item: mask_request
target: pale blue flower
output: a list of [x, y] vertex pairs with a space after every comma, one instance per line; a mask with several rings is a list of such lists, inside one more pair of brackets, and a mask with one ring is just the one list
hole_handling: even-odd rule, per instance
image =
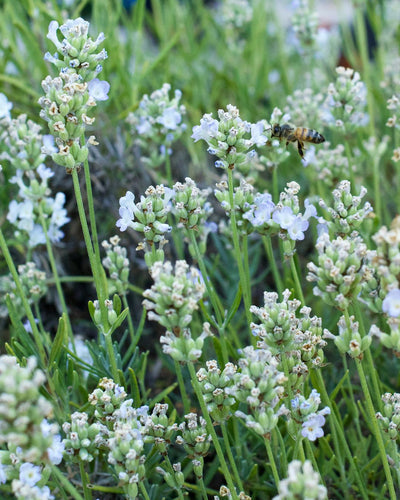
[[287, 229], [290, 239], [295, 240], [293, 241], [299, 240], [303, 240], [304, 238], [304, 231], [308, 230], [309, 222], [303, 218], [304, 217], [299, 214], [298, 214]]
[[182, 117], [180, 113], [173, 107], [169, 107], [165, 109], [164, 108], [163, 114], [160, 116], [155, 120], [166, 128], [174, 131], [182, 120]]
[[41, 471], [39, 467], [27, 462], [22, 464], [19, 471], [19, 478], [22, 483], [32, 487], [36, 485], [40, 481], [41, 477]]
[[322, 437], [324, 434], [323, 428], [322, 428], [325, 423], [325, 419], [323, 415], [319, 414], [311, 414], [307, 420], [302, 424], [302, 430], [301, 432], [302, 436], [310, 440], [310, 441], [314, 441], [318, 438]]
[[1, 93], [0, 94], [0, 119], [2, 118], [6, 118], [10, 119], [11, 117], [10, 110], [12, 109], [13, 105], [7, 98], [5, 94]]
[[0, 484], [5, 484], [7, 480], [7, 476], [6, 474], [7, 468], [4, 464], [0, 463]]
[[59, 27], [59, 25], [57, 21], [54, 20], [50, 22], [48, 30], [47, 37], [56, 47], [57, 49], [61, 49], [62, 45], [57, 36], [57, 31]]
[[43, 145], [41, 149], [42, 154], [49, 155], [50, 155], [57, 152], [58, 150], [56, 146], [55, 145], [54, 136], [50, 134], [46, 134], [42, 136], [42, 141]]
[[294, 222], [296, 217], [293, 212], [293, 211], [290, 207], [286, 206], [285, 206], [280, 209], [274, 211], [272, 218], [282, 229], [288, 229]]
[[99, 80], [98, 78], [95, 78], [89, 82], [88, 87], [89, 95], [97, 101], [104, 101], [108, 99], [109, 98], [108, 93], [110, 89], [110, 84], [106, 81]]
[[265, 131], [265, 122], [262, 120], [254, 124], [251, 124], [251, 140], [252, 144], [257, 146], [260, 147], [265, 145], [267, 141], [268, 137], [262, 133]]
[[400, 317], [400, 289], [393, 289], [388, 293], [382, 303], [382, 311], [391, 317]]
[[52, 464], [56, 465], [60, 464], [63, 458], [63, 454], [65, 447], [65, 445], [61, 438], [62, 437], [58, 434], [57, 434], [53, 436], [53, 441], [50, 447], [47, 448], [47, 452], [49, 460]]
[[218, 121], [215, 119], [213, 119], [211, 114], [205, 114], [200, 120], [200, 125], [197, 125], [192, 128], [193, 133], [190, 137], [196, 142], [202, 139], [206, 141], [206, 142], [213, 138], [216, 138], [218, 131]]

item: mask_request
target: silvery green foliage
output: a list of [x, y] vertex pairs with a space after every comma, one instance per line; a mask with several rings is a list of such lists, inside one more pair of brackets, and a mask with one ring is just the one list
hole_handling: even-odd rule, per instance
[[205, 291], [205, 286], [199, 271], [195, 267], [190, 267], [185, 260], [178, 260], [173, 268], [171, 262], [157, 262], [151, 267], [150, 272], [154, 282], [151, 288], [144, 291], [143, 295], [145, 298], [143, 305], [148, 312], [148, 319], [156, 321], [170, 331], [178, 335], [182, 329], [186, 327], [191, 323], [193, 314], [198, 308], [198, 303], [202, 298]]
[[140, 101], [138, 109], [133, 113], [129, 113], [126, 121], [132, 128], [132, 133], [135, 137], [135, 141], [140, 145], [142, 154], [141, 160], [146, 164], [154, 168], [158, 167], [166, 161], [166, 156], [171, 154], [171, 147], [173, 143], [179, 139], [187, 127], [183, 120], [186, 110], [184, 105], [179, 103], [183, 93], [179, 90], [175, 90], [172, 100], [169, 95], [171, 88], [170, 84], [164, 83], [161, 89], [156, 90], [149, 95], [145, 94]]
[[259, 147], [265, 145], [267, 138], [264, 133], [269, 127], [266, 121], [260, 121], [255, 124], [250, 123], [242, 120], [239, 115], [239, 110], [234, 106], [228, 103], [226, 112], [222, 109], [218, 110], [218, 120], [213, 118], [211, 114], [205, 114], [200, 121], [200, 124], [193, 127], [192, 139], [196, 142], [199, 140], [203, 140], [209, 145], [208, 152], [220, 158], [215, 163], [216, 168], [231, 169], [238, 168], [240, 171], [241, 165], [249, 162], [254, 153], [251, 148], [255, 145]]
[[313, 290], [314, 295], [319, 296], [328, 304], [336, 307], [341, 310], [345, 310], [356, 298], [360, 292], [364, 281], [366, 280], [367, 272], [366, 268], [367, 248], [361, 237], [356, 233], [350, 235], [345, 239], [340, 236], [331, 240], [328, 233], [322, 233], [318, 239], [316, 244], [316, 248], [318, 253], [317, 264], [311, 262], [306, 265], [309, 271], [306, 280], [312, 282], [317, 282]]
[[204, 400], [207, 406], [207, 410], [214, 421], [220, 423], [227, 419], [231, 416], [232, 408], [236, 401], [229, 392], [229, 388], [234, 384], [233, 378], [238, 368], [233, 363], [227, 363], [222, 371], [221, 371], [216, 360], [210, 360], [206, 362], [206, 368], [200, 368], [196, 375], [202, 390]]
[[[46, 381], [45, 374], [37, 366], [36, 359], [32, 357], [27, 360], [26, 366], [20, 366], [14, 356], [2, 355], [0, 359], [0, 444], [6, 447], [7, 457], [3, 456], [2, 460], [5, 464], [11, 459], [17, 464], [24, 462], [29, 462], [41, 465], [48, 463], [60, 464], [62, 455], [56, 457], [61, 451], [55, 449], [56, 442], [58, 437], [58, 425], [48, 423], [47, 418], [53, 417], [53, 409], [51, 404], [40, 392], [40, 388]], [[15, 468], [8, 479], [13, 479], [19, 468]]]
[[393, 441], [397, 441], [400, 431], [400, 393], [386, 393], [382, 395], [382, 400], [384, 404], [382, 413], [378, 412], [376, 415], [379, 424], [384, 433]]
[[362, 199], [367, 195], [367, 189], [361, 185], [359, 196], [351, 195], [351, 183], [347, 180], [343, 180], [338, 184], [337, 188], [333, 190], [332, 194], [333, 198], [333, 206], [328, 206], [324, 200], [320, 200], [319, 205], [329, 213], [329, 220], [327, 224], [328, 229], [331, 234], [343, 236], [348, 235], [354, 231], [359, 229], [364, 220], [372, 213], [373, 209], [370, 203], [366, 201], [361, 207]]
[[235, 373], [233, 386], [229, 389], [229, 393], [239, 401], [247, 405], [247, 411], [238, 411], [234, 414], [239, 418], [243, 419], [246, 427], [253, 429], [258, 435], [268, 438], [271, 432], [277, 424], [278, 419], [277, 406], [285, 391], [284, 386], [287, 380], [283, 373], [278, 370], [278, 361], [268, 349], [256, 349], [249, 345], [242, 350], [238, 363], [239, 370]]
[[362, 337], [360, 331], [358, 322], [354, 320], [354, 316], [347, 317], [341, 316], [338, 322], [338, 335], [333, 335], [325, 329], [324, 333], [324, 337], [328, 339], [332, 339], [341, 354], [347, 353], [350, 357], [355, 358], [362, 359], [364, 351], [368, 349], [372, 340], [371, 331], [369, 335]]
[[[101, 62], [107, 58], [106, 50], [97, 51], [104, 38], [104, 33], [100, 34], [95, 41], [88, 37], [89, 23], [81, 18], [73, 19], [60, 26], [55, 20], [50, 23], [47, 37], [51, 40], [57, 49], [57, 53], [53, 56], [47, 53], [45, 59], [55, 65], [60, 71], [59, 76], [52, 78], [48, 76], [42, 81], [42, 87], [45, 93], [38, 101], [42, 108], [40, 115], [48, 124], [50, 131], [55, 138], [58, 152], [53, 153], [52, 158], [57, 164], [66, 167], [68, 171], [77, 168], [88, 158], [88, 145], [80, 143], [86, 127], [94, 122], [94, 118], [89, 118], [90, 109], [96, 105], [96, 100], [106, 100], [109, 87], [108, 82], [101, 82], [95, 78], [102, 69]], [[60, 42], [57, 35], [58, 28], [65, 38]], [[95, 146], [96, 142], [92, 136], [87, 143]]]
[[103, 266], [107, 269], [111, 280], [119, 294], [125, 294], [127, 290], [130, 267], [129, 269], [129, 260], [127, 257], [127, 249], [119, 245], [120, 238], [116, 235], [109, 239], [109, 241], [103, 240], [102, 245], [106, 252], [106, 256], [102, 261]]
[[321, 479], [318, 473], [314, 471], [311, 462], [307, 460], [303, 463], [297, 459], [288, 464], [288, 477], [280, 481], [278, 487], [278, 495], [272, 498], [275, 500], [295, 500], [299, 498], [307, 498], [307, 500], [328, 500], [327, 489], [320, 483]]

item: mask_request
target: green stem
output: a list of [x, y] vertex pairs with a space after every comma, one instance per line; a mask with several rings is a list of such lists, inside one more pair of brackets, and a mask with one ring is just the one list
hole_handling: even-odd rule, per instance
[[215, 291], [207, 272], [204, 262], [203, 258], [199, 249], [195, 235], [193, 229], [188, 231], [192, 246], [195, 252], [197, 262], [201, 271], [206, 288], [213, 308], [219, 325], [223, 325], [223, 307], [220, 301], [218, 296]]
[[184, 413], [185, 415], [189, 413], [190, 411], [191, 403], [187, 393], [184, 380], [182, 371], [182, 367], [179, 363], [178, 361], [174, 361], [175, 369], [182, 400], [183, 401]]
[[65, 316], [66, 320], [68, 335], [70, 339], [72, 346], [74, 346], [75, 342], [67, 306], [61, 284], [60, 279], [57, 268], [51, 243], [49, 238], [41, 204], [39, 202], [39, 212], [40, 222], [45, 235], [46, 243], [46, 247], [50, 264], [52, 270], [54, 281], [56, 287], [62, 310]]
[[224, 476], [233, 500], [238, 500], [238, 498], [235, 487], [232, 480], [220, 443], [205, 403], [199, 383], [196, 376], [193, 363], [188, 363], [189, 370], [193, 387], [195, 391], [202, 413], [202, 415], [206, 422], [207, 430], [211, 436], [220, 464]]
[[[362, 62], [363, 76], [367, 91], [367, 105], [369, 117], [369, 132], [371, 137], [375, 137], [375, 111], [372, 90], [371, 67], [368, 54], [368, 43], [366, 31], [366, 25], [364, 15], [364, 10], [361, 6], [357, 6], [356, 11], [356, 18], [355, 22], [356, 26], [356, 31], [357, 43]], [[373, 176], [374, 196], [375, 212], [380, 222], [382, 219], [382, 208], [380, 192], [380, 180], [381, 174], [378, 162], [374, 161], [373, 164]]]
[[313, 382], [313, 384], [317, 389], [321, 396], [323, 404], [329, 406], [332, 410], [330, 415], [331, 427], [336, 456], [343, 484], [347, 485], [347, 475], [342, 457], [342, 452], [339, 443], [339, 438], [344, 449], [345, 454], [350, 464], [350, 467], [354, 474], [357, 485], [364, 500], [368, 500], [369, 497], [359, 470], [355, 462], [353, 454], [348, 445], [344, 432], [343, 427], [340, 423], [337, 415], [332, 405], [320, 370], [316, 369], [311, 372], [316, 378]]
[[281, 298], [283, 290], [283, 286], [281, 278], [276, 262], [273, 252], [272, 242], [270, 236], [262, 236], [263, 243], [267, 254], [269, 264], [271, 268], [275, 283], [279, 295]]
[[[116, 383], [119, 383], [119, 376], [114, 352], [112, 344], [110, 325], [108, 319], [107, 308], [105, 302], [107, 298], [106, 289], [104, 284], [105, 274], [100, 259], [100, 254], [93, 249], [92, 243], [83, 203], [79, 182], [78, 172], [75, 168], [72, 173], [74, 189], [78, 210], [80, 220], [88, 255], [98, 297], [102, 320], [101, 331], [105, 338], [106, 347], [111, 367], [112, 376]], [[95, 247], [98, 246], [98, 242], [96, 242]]]
[[0, 246], [10, 272], [14, 280], [18, 294], [22, 302], [26, 315], [31, 326], [34, 339], [37, 347], [42, 369], [47, 370], [47, 356], [43, 344], [43, 340], [41, 336], [29, 303], [24, 293], [20, 279], [10, 253], [1, 228], [0, 229]]
[[168, 188], [172, 186], [172, 174], [171, 167], [170, 156], [168, 153], [168, 148], [169, 147], [165, 146], [165, 158], [166, 176], [168, 184]]
[[144, 481], [139, 481], [139, 487], [140, 491], [142, 494], [145, 500], [150, 500], [150, 498], [144, 485]]
[[242, 246], [243, 258], [245, 275], [246, 283], [246, 292], [250, 300], [250, 302], [252, 301], [251, 288], [251, 282], [249, 265], [248, 246], [248, 237], [249, 236], [245, 235], [242, 238]]
[[282, 437], [282, 435], [280, 431], [278, 426], [276, 426], [273, 431], [277, 435], [281, 454], [280, 456], [281, 468], [282, 475], [285, 476], [287, 475], [288, 466], [287, 455], [286, 447]]
[[298, 298], [301, 301], [302, 305], [305, 305], [304, 295], [303, 294], [297, 269], [296, 264], [295, 264], [293, 255], [290, 255], [289, 259], [290, 261], [290, 265], [292, 273], [292, 275], [295, 285], [296, 293]]
[[82, 481], [82, 486], [85, 500], [90, 500], [92, 499], [92, 495], [90, 490], [89, 490], [87, 486], [88, 484], [88, 477], [84, 467], [84, 465], [82, 461], [79, 462], [79, 463], [81, 479]]
[[127, 322], [128, 320], [128, 328], [131, 340], [131, 344], [135, 339], [135, 334], [133, 322], [131, 314], [126, 296], [125, 292], [122, 296], [122, 300], [124, 309], [128, 309]]
[[356, 185], [354, 177], [353, 164], [352, 166], [353, 160], [349, 141], [345, 139], [344, 143], [346, 155], [348, 162], [348, 170], [349, 180], [352, 188], [353, 190], [356, 186]]
[[[168, 455], [164, 455], [164, 460], [166, 465], [169, 472], [173, 477], [175, 476], [175, 472], [172, 465]], [[176, 489], [177, 493], [180, 500], [184, 500], [184, 497], [182, 492], [180, 489]]]
[[[373, 396], [374, 401], [378, 409], [382, 409], [382, 402], [381, 398], [382, 392], [380, 386], [378, 375], [374, 365], [370, 347], [365, 351], [364, 351], [366, 363], [367, 363], [367, 372], [369, 376], [372, 380]], [[361, 336], [365, 338], [366, 334], [364, 325], [363, 316], [359, 304], [356, 299], [353, 304], [353, 308], [358, 322]]]
[[321, 474], [316, 460], [313, 451], [309, 440], [305, 438], [304, 443], [305, 441], [306, 453], [307, 457], [312, 463], [314, 471], [318, 472], [320, 476], [322, 481], [324, 482], [324, 478]]
[[230, 212], [231, 227], [234, 246], [235, 257], [238, 265], [240, 280], [243, 296], [245, 311], [248, 326], [250, 329], [251, 317], [250, 308], [251, 304], [251, 300], [248, 294], [248, 288], [247, 284], [249, 280], [246, 277], [240, 248], [239, 237], [237, 228], [235, 210], [234, 203], [233, 180], [233, 169], [228, 167], [228, 175], [229, 197], [231, 209]]
[[385, 474], [390, 497], [391, 500], [395, 500], [397, 498], [394, 487], [393, 480], [390, 469], [386, 452], [385, 445], [383, 441], [382, 434], [375, 415], [375, 412], [372, 401], [364, 371], [361, 360], [355, 357], [355, 361], [366, 402], [366, 405], [370, 420], [370, 423], [377, 442], [379, 451]]
[[279, 476], [271, 446], [270, 440], [268, 438], [264, 438], [264, 441], [269, 461], [272, 471], [272, 472], [277, 489], [280, 481]]
[[235, 480], [238, 485], [240, 489], [240, 491], [244, 491], [243, 485], [241, 480], [239, 474], [232, 452], [228, 434], [225, 422], [221, 422], [221, 429], [223, 437], [224, 442], [225, 450], [227, 454], [230, 465], [234, 475]]
[[84, 500], [84, 499], [73, 485], [70, 480], [66, 478], [59, 468], [58, 466], [52, 466], [51, 471], [52, 469], [52, 473], [62, 485], [65, 489], [74, 499], [75, 500]]

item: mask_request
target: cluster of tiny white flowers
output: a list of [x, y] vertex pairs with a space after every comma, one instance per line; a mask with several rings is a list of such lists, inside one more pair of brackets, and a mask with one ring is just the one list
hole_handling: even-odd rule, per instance
[[345, 152], [345, 148], [343, 144], [338, 144], [335, 148], [331, 149], [331, 143], [327, 141], [321, 145], [317, 150], [314, 148], [309, 148], [309, 152], [313, 151], [311, 155], [306, 153], [307, 165], [315, 171], [318, 180], [326, 184], [328, 188], [332, 189], [340, 181], [348, 177], [350, 168], [354, 173], [357, 168], [357, 163], [355, 162], [349, 166], [349, 160]]
[[36, 484], [42, 479], [41, 471], [43, 466], [58, 465], [62, 461], [64, 448], [57, 424], [49, 422], [46, 418], [52, 416], [52, 406], [45, 397], [40, 394], [40, 388], [45, 382], [46, 378], [43, 372], [36, 368], [36, 360], [32, 357], [27, 359], [26, 367], [20, 366], [15, 357], [3, 355], [0, 359], [0, 443], [7, 448], [1, 452], [0, 477], [1, 484], [11, 480], [12, 492], [20, 499], [49, 499], [54, 498], [47, 486], [40, 487]]
[[307, 498], [307, 500], [328, 500], [327, 489], [320, 483], [321, 479], [318, 473], [314, 471], [311, 462], [307, 460], [303, 463], [297, 459], [288, 464], [288, 478], [280, 480], [278, 487], [278, 495], [272, 498], [275, 500], [294, 500], [300, 498]]
[[366, 279], [367, 275], [366, 267], [367, 248], [361, 237], [356, 232], [345, 239], [340, 236], [331, 240], [329, 234], [324, 231], [317, 240], [316, 247], [318, 254], [318, 265], [312, 262], [306, 264], [309, 271], [306, 279], [311, 282], [316, 282], [317, 284], [313, 289], [314, 295], [319, 296], [328, 304], [344, 310], [357, 297], [361, 290], [362, 284]]
[[317, 36], [317, 34], [319, 19], [317, 12], [309, 4], [309, 0], [299, 0], [297, 8], [291, 19], [293, 29], [302, 50], [303, 51], [310, 51], [314, 46]]
[[140, 101], [138, 109], [133, 113], [129, 113], [126, 121], [132, 128], [132, 132], [136, 141], [142, 149], [142, 155], [141, 160], [146, 164], [154, 168], [165, 162], [166, 156], [172, 153], [171, 147], [172, 143], [178, 140], [187, 127], [183, 120], [186, 110], [185, 106], [179, 103], [183, 93], [179, 90], [174, 90], [174, 97], [171, 99], [169, 95], [171, 88], [170, 84], [164, 83], [161, 89], [156, 90], [149, 95], [145, 94]]
[[262, 342], [258, 342], [258, 347], [269, 349], [274, 355], [283, 354], [288, 357], [297, 353], [299, 359], [303, 362], [311, 361], [315, 365], [320, 365], [323, 361], [323, 353], [322, 348], [327, 344], [322, 339], [322, 321], [320, 317], [310, 315], [311, 309], [305, 306], [301, 307], [299, 318], [297, 311], [302, 303], [296, 299], [289, 300], [291, 293], [287, 288], [282, 294], [283, 298], [282, 302], [278, 302], [278, 294], [274, 292], [264, 292], [264, 307], [251, 306], [250, 311], [261, 320], [261, 324], [250, 323], [253, 334], [259, 337]]
[[110, 278], [115, 286], [118, 293], [122, 294], [126, 293], [128, 282], [130, 268], [129, 267], [129, 260], [127, 257], [127, 249], [119, 245], [120, 238], [116, 235], [109, 239], [109, 241], [103, 240], [102, 245], [106, 252], [106, 256], [102, 261], [103, 266], [109, 271]]
[[336, 68], [337, 78], [335, 83], [330, 83], [327, 90], [328, 96], [325, 102], [325, 106], [330, 113], [324, 114], [324, 120], [327, 126], [333, 126], [345, 132], [350, 132], [359, 127], [365, 126], [368, 122], [369, 118], [368, 114], [365, 112], [367, 91], [365, 85], [360, 79], [359, 73], [350, 68], [345, 68], [340, 66]]
[[254, 198], [254, 203], [248, 206], [248, 210], [242, 217], [248, 219], [258, 233], [271, 235], [278, 234], [284, 241], [284, 249], [286, 254], [290, 255], [295, 250], [295, 242], [304, 239], [304, 232], [308, 229], [310, 217], [317, 217], [316, 208], [306, 199], [304, 203], [305, 209], [303, 214], [300, 213], [300, 202], [297, 194], [301, 187], [295, 182], [290, 182], [285, 189], [280, 195], [280, 200], [276, 205], [272, 200], [272, 196], [268, 193], [259, 193]]
[[278, 370], [278, 362], [271, 352], [267, 349], [254, 349], [251, 345], [242, 349], [238, 364], [239, 369], [234, 375], [234, 382], [233, 386], [229, 388], [229, 393], [239, 401], [247, 404], [249, 409], [248, 413], [239, 410], [235, 412], [235, 416], [244, 420], [246, 427], [253, 429], [256, 433], [264, 437], [268, 438], [271, 432], [277, 424], [278, 420], [278, 415], [276, 409], [277, 404], [283, 396], [285, 390], [284, 385], [287, 380], [283, 373]]
[[[386, 126], [389, 127], [394, 128], [398, 130], [400, 127], [400, 94], [398, 95], [393, 95], [387, 102], [387, 108], [392, 112], [392, 116], [387, 120]], [[400, 147], [396, 147], [393, 152], [392, 160], [396, 163], [400, 161]]]
[[227, 363], [222, 371], [218, 366], [217, 360], [210, 360], [205, 362], [207, 368], [201, 367], [196, 375], [202, 390], [204, 400], [207, 406], [207, 410], [215, 422], [221, 422], [228, 419], [231, 414], [231, 408], [236, 401], [229, 392], [229, 388], [234, 384], [233, 378], [238, 368], [233, 363]]
[[326, 224], [330, 233], [343, 236], [359, 229], [364, 220], [372, 213], [373, 209], [370, 203], [366, 202], [361, 206], [362, 199], [367, 195], [367, 188], [360, 186], [360, 194], [357, 196], [351, 194], [351, 183], [347, 180], [343, 180], [338, 184], [337, 188], [333, 190], [332, 194], [333, 198], [333, 206], [328, 206], [324, 200], [320, 200], [319, 205], [328, 212], [330, 219]]
[[312, 124], [312, 128], [317, 129], [321, 126], [322, 122], [321, 114], [322, 112], [322, 104], [325, 98], [321, 92], [315, 93], [313, 89], [309, 88], [302, 89], [296, 89], [292, 95], [287, 96], [286, 100], [286, 104], [284, 108], [285, 113], [289, 114], [293, 123], [300, 125], [308, 124]]
[[362, 337], [360, 332], [359, 323], [354, 320], [354, 316], [350, 316], [347, 320], [344, 316], [341, 316], [338, 322], [338, 335], [334, 335], [326, 330], [324, 332], [324, 337], [333, 340], [340, 353], [344, 354], [347, 353], [350, 357], [355, 358], [362, 359], [364, 351], [368, 349], [372, 340], [372, 332], [366, 336]]
[[[66, 168], [68, 172], [79, 167], [88, 157], [88, 145], [96, 145], [95, 137], [91, 136], [86, 144], [81, 144], [81, 139], [85, 131], [86, 126], [92, 124], [95, 119], [88, 116], [89, 110], [95, 106], [97, 101], [106, 100], [110, 85], [106, 82], [95, 78], [102, 69], [101, 62], [107, 58], [107, 54], [105, 50], [98, 51], [98, 47], [104, 40], [104, 34], [100, 33], [94, 42], [88, 35], [89, 23], [81, 18], [77, 18], [59, 26], [55, 20], [50, 23], [47, 37], [51, 40], [57, 49], [57, 53], [53, 55], [46, 53], [45, 59], [55, 65], [60, 71], [59, 76], [52, 78], [48, 75], [42, 82], [42, 87], [45, 93], [38, 101], [42, 108], [40, 115], [48, 124], [50, 131], [55, 138], [58, 151], [52, 154], [53, 161]], [[59, 41], [57, 34], [58, 28], [64, 37], [63, 42]]]
[[203, 140], [209, 145], [208, 152], [220, 158], [215, 163], [216, 168], [231, 169], [238, 168], [249, 161], [254, 154], [251, 148], [254, 146], [264, 146], [268, 139], [264, 133], [269, 127], [266, 121], [260, 121], [255, 124], [250, 123], [242, 120], [239, 115], [239, 110], [234, 106], [228, 103], [226, 112], [222, 109], [218, 110], [218, 120], [213, 118], [211, 114], [205, 114], [200, 121], [200, 124], [193, 127], [192, 139], [196, 142], [199, 140]]
[[400, 435], [400, 394], [396, 393], [390, 394], [391, 393], [386, 393], [382, 395], [382, 400], [384, 404], [383, 411], [376, 414], [376, 417], [382, 429], [388, 436], [392, 441], [396, 441]]
[[324, 435], [323, 427], [325, 423], [325, 415], [329, 415], [332, 411], [327, 406], [319, 411], [318, 408], [321, 403], [320, 394], [313, 388], [309, 397], [305, 398], [303, 395], [299, 395], [290, 401], [290, 408], [291, 410], [289, 424], [289, 431], [294, 427], [300, 425], [302, 426], [301, 435], [311, 441], [314, 441]]
[[176, 262], [174, 270], [170, 261], [164, 263], [158, 262], [153, 265], [150, 270], [154, 283], [150, 289], [144, 291], [143, 295], [145, 298], [142, 305], [148, 310], [148, 319], [156, 321], [162, 325], [167, 329], [178, 334], [182, 328], [186, 327], [190, 324], [194, 311], [198, 309], [198, 303], [204, 295], [205, 289], [205, 285], [201, 278], [200, 272], [194, 267], [190, 268], [186, 261], [182, 260]]
[[[45, 296], [47, 292], [46, 274], [42, 271], [38, 270], [34, 262], [28, 262], [23, 265], [19, 265], [17, 270], [19, 275], [24, 295], [30, 305], [31, 304], [38, 303], [41, 297]], [[4, 317], [8, 316], [8, 313], [6, 305], [6, 295], [8, 293], [13, 304], [15, 311], [21, 319], [26, 314], [21, 299], [16, 291], [16, 285], [10, 273], [9, 275], [0, 276], [0, 292], [4, 292], [0, 294], [0, 317]]]
[[0, 159], [6, 160], [15, 173], [9, 180], [10, 184], [15, 184], [18, 188], [17, 196], [10, 202], [7, 219], [15, 228], [14, 236], [22, 243], [26, 244], [31, 248], [46, 243], [46, 236], [43, 228], [40, 214], [43, 214], [47, 234], [51, 242], [58, 242], [64, 235], [60, 228], [70, 220], [64, 207], [65, 201], [65, 196], [62, 192], [58, 192], [55, 197], [51, 197], [51, 190], [48, 184], [50, 179], [54, 174], [44, 164], [47, 154], [52, 151], [52, 136], [41, 136], [41, 127], [28, 119], [26, 115], [21, 115], [14, 119], [6, 119], [6, 125], [0, 135], [1, 145]]

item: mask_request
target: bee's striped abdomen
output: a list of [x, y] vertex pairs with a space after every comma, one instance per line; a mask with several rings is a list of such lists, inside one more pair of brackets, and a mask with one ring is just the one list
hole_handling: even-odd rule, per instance
[[296, 135], [299, 140], [312, 143], [317, 144], [321, 143], [325, 141], [325, 139], [320, 133], [315, 130], [311, 129], [298, 127], [296, 130]]

